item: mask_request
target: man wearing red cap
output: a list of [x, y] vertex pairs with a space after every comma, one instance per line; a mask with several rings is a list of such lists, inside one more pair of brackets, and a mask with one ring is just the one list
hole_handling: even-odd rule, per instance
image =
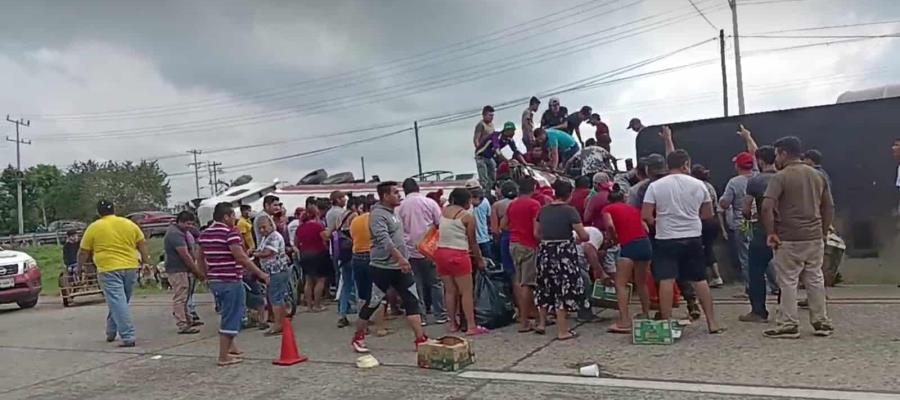
[[738, 134], [745, 140], [747, 151], [739, 153], [732, 159], [737, 175], [729, 180], [720, 199], [719, 204], [726, 216], [726, 225], [728, 229], [728, 238], [732, 251], [732, 259], [736, 267], [740, 269], [741, 275], [744, 282], [744, 292], [737, 295], [739, 297], [747, 298], [749, 277], [748, 272], [748, 263], [750, 239], [749, 229], [742, 214], [742, 209], [749, 179], [758, 173], [754, 154], [758, 148], [750, 132], [741, 125]]

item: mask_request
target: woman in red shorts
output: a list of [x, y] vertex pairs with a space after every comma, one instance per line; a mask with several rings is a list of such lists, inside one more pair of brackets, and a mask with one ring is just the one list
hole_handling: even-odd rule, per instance
[[475, 325], [473, 283], [472, 279], [473, 263], [480, 269], [486, 267], [476, 240], [476, 222], [472, 214], [467, 211], [471, 206], [470, 201], [471, 195], [467, 189], [456, 188], [449, 194], [449, 204], [442, 213], [440, 224], [440, 235], [437, 249], [434, 255], [437, 271], [443, 280], [445, 291], [445, 300], [448, 316], [451, 316], [450, 325], [450, 331], [455, 332], [459, 330], [459, 324], [455, 317], [458, 313], [457, 305], [461, 304], [468, 328], [466, 334], [472, 336], [487, 333], [488, 329]]
[[647, 275], [650, 271], [649, 265], [652, 258], [652, 248], [647, 232], [647, 228], [641, 218], [639, 210], [625, 203], [625, 193], [618, 185], [614, 185], [613, 190], [608, 196], [609, 204], [603, 208], [602, 214], [607, 230], [607, 237], [618, 242], [621, 249], [616, 267], [616, 277], [615, 282], [619, 312], [619, 320], [607, 330], [613, 333], [631, 333], [632, 323], [628, 308], [627, 284], [632, 278], [632, 270], [634, 278], [633, 282], [641, 303], [643, 315], [648, 315], [650, 304], [648, 288], [645, 284]]

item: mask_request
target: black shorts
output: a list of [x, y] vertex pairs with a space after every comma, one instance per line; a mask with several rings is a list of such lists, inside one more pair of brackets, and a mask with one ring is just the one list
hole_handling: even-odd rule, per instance
[[703, 243], [700, 237], [695, 238], [654, 240], [652, 272], [656, 281], [672, 279], [677, 279], [689, 282], [706, 281], [706, 269]]
[[304, 276], [310, 277], [321, 278], [330, 277], [334, 275], [331, 259], [328, 253], [305, 253], [300, 255], [300, 263]]
[[383, 298], [390, 288], [394, 289], [402, 300], [404, 309], [407, 316], [420, 314], [419, 303], [419, 299], [415, 282], [412, 273], [405, 273], [398, 269], [387, 269], [370, 266], [369, 269], [371, 276], [373, 285], [376, 290], [373, 290], [370, 299], [366, 299], [366, 305], [360, 309], [359, 318], [363, 320], [369, 320], [376, 309], [380, 306]]

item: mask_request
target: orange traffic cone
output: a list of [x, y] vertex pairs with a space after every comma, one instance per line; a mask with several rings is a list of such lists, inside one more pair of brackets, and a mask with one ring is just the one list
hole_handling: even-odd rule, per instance
[[298, 347], [295, 340], [292, 324], [290, 318], [284, 317], [282, 324], [282, 338], [281, 353], [279, 359], [273, 361], [273, 364], [283, 366], [288, 366], [307, 361], [309, 359], [305, 355], [299, 354]]

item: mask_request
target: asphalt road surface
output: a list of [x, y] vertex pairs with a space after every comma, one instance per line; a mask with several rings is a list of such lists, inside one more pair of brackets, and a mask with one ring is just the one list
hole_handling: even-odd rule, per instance
[[[215, 365], [217, 323], [208, 294], [200, 297], [200, 311], [207, 324], [199, 335], [176, 335], [167, 296], [134, 298], [132, 309], [136, 322], [138, 347], [123, 350], [104, 341], [105, 304], [80, 298], [80, 306], [63, 309], [55, 297], [45, 297], [35, 310], [18, 310], [13, 306], [0, 306], [0, 397], [4, 399], [180, 399], [227, 396], [234, 399], [404, 399], [576, 399], [599, 398], [657, 399], [724, 399], [799, 398], [865, 400], [900, 399], [900, 312], [900, 289], [883, 286], [834, 289], [830, 311], [838, 331], [831, 338], [815, 338], [804, 320], [801, 340], [771, 340], [760, 335], [766, 325], [739, 323], [736, 317], [749, 309], [743, 302], [729, 299], [734, 289], [718, 289], [717, 313], [730, 330], [720, 336], [707, 335], [703, 322], [688, 327], [683, 338], [672, 346], [638, 346], [630, 344], [630, 337], [605, 333], [614, 312], [600, 311], [603, 321], [579, 326], [580, 339], [564, 342], [555, 341], [552, 327], [546, 336], [517, 333], [513, 326], [473, 339], [477, 362], [459, 373], [448, 373], [417, 368], [411, 335], [400, 320], [389, 321], [396, 333], [383, 338], [369, 337], [369, 347], [382, 366], [365, 370], [355, 367], [356, 356], [349, 347], [350, 328], [337, 329], [333, 304], [326, 313], [299, 315], [293, 323], [301, 349], [311, 361], [290, 367], [276, 367], [270, 363], [279, 353], [280, 337], [264, 337], [256, 330], [242, 332], [237, 341], [246, 354], [244, 364], [222, 368]], [[602, 378], [578, 377], [574, 365], [593, 362], [600, 365]], [[429, 336], [441, 336], [444, 326], [428, 326]]]

